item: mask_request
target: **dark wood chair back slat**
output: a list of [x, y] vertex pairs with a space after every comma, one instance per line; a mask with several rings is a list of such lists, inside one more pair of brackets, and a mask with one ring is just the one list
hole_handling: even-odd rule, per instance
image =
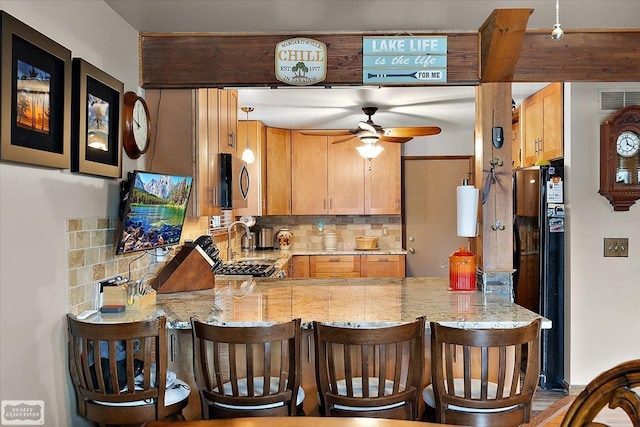
[[295, 319], [289, 322], [265, 326], [239, 327], [214, 325], [205, 323], [195, 318], [192, 321], [192, 335], [194, 347], [194, 373], [200, 393], [202, 406], [202, 415], [203, 419], [267, 416], [285, 416], [296, 415], [298, 411], [297, 402], [300, 383], [301, 361], [300, 357], [301, 335], [301, 319]]
[[604, 426], [604, 424], [598, 424], [593, 421], [607, 405], [611, 409], [621, 408], [625, 413], [634, 427], [640, 427], [640, 358], [622, 363], [594, 378], [576, 398], [570, 406], [561, 423], [561, 427], [580, 427], [594, 425]]
[[498, 329], [466, 329], [444, 326], [431, 321], [431, 359], [432, 383], [436, 421], [447, 424], [470, 425], [518, 425], [529, 421], [531, 414], [531, 405], [540, 372], [539, 361], [541, 320], [537, 319], [529, 325], [522, 327]]
[[418, 418], [418, 401], [424, 366], [425, 318], [419, 318], [413, 323], [377, 328], [358, 328], [338, 327], [319, 322], [313, 322], [316, 358], [316, 378], [320, 399], [320, 410], [326, 416], [393, 418], [414, 420]]

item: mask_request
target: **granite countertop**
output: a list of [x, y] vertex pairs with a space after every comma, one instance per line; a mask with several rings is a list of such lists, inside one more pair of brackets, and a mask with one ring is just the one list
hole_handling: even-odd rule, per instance
[[[194, 316], [203, 321], [220, 324], [239, 325], [253, 325], [262, 323], [285, 322], [297, 317], [302, 319], [303, 328], [308, 328], [313, 320], [354, 327], [372, 327], [389, 325], [412, 321], [421, 316], [425, 316], [427, 321], [435, 321], [452, 326], [471, 328], [514, 327], [527, 324], [540, 316], [514, 303], [506, 301], [504, 295], [474, 291], [470, 292], [448, 291], [448, 278], [390, 278], [274, 279], [253, 280], [248, 276], [244, 280], [217, 280], [214, 289], [166, 294], [158, 294], [156, 304], [139, 310], [127, 310], [123, 313], [109, 314], [99, 313], [86, 320], [93, 322], [113, 322], [134, 321], [161, 315], [167, 316], [168, 329], [190, 329], [190, 318]], [[551, 321], [543, 318], [543, 329], [551, 328]]]

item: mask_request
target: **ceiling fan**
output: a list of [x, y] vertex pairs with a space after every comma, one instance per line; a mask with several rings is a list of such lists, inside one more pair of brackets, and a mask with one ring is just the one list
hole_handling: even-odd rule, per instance
[[307, 135], [340, 136], [346, 137], [333, 140], [333, 144], [344, 142], [356, 137], [366, 144], [374, 144], [379, 141], [395, 143], [405, 143], [417, 136], [427, 136], [439, 134], [441, 129], [435, 126], [383, 128], [372, 121], [372, 117], [379, 108], [370, 106], [366, 106], [361, 109], [368, 117], [368, 121], [360, 121], [357, 128], [345, 130], [307, 130], [301, 131], [302, 134]]

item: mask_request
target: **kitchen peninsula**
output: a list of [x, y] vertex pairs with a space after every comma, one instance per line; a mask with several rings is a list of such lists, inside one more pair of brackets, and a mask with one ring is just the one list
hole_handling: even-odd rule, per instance
[[[166, 316], [169, 330], [170, 369], [175, 371], [179, 377], [195, 387], [192, 369], [191, 317], [195, 316], [206, 322], [231, 325], [254, 325], [266, 322], [283, 322], [298, 317], [302, 318], [303, 336], [302, 352], [303, 364], [302, 385], [307, 395], [304, 406], [307, 415], [317, 415], [317, 409], [312, 332], [310, 328], [311, 321], [316, 320], [354, 327], [376, 327], [412, 321], [419, 316], [448, 325], [471, 328], [514, 327], [527, 324], [540, 316], [509, 301], [504, 295], [474, 291], [470, 292], [448, 291], [448, 278], [347, 278], [265, 279], [255, 280], [248, 276], [243, 279], [235, 279], [231, 276], [217, 276], [214, 289], [157, 295], [157, 304], [138, 311], [127, 311], [117, 314], [97, 314], [87, 320], [94, 322], [110, 322], [133, 321], [160, 315]], [[200, 409], [198, 393], [192, 393], [184, 415], [189, 419], [198, 418]], [[427, 362], [424, 377], [425, 386], [430, 382], [430, 370]], [[552, 323], [544, 318], [542, 328], [550, 328]], [[427, 343], [426, 356], [429, 361], [429, 347]]]

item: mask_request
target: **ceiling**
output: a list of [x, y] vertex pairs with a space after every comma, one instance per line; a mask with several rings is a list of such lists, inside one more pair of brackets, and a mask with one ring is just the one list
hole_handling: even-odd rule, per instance
[[[528, 22], [528, 29], [551, 29], [555, 21], [555, 2], [551, 0], [495, 0], [491, 1], [469, 0], [165, 0], [104, 0], [109, 6], [139, 32], [282, 33], [301, 35], [314, 32], [377, 31], [410, 33], [416, 29], [432, 31], [476, 31], [495, 8], [534, 8]], [[475, 87], [446, 86], [442, 87], [361, 87], [332, 89], [305, 87], [239, 89], [239, 106], [251, 106], [255, 109], [248, 117], [252, 120], [260, 120], [268, 126], [290, 128], [343, 129], [354, 128], [359, 121], [367, 119], [360, 108], [370, 105], [380, 107], [372, 120], [383, 127], [420, 126], [440, 126], [444, 135], [451, 128], [473, 129], [475, 120]], [[571, 28], [593, 28], [636, 27], [640, 17], [640, 0], [560, 0], [560, 21], [565, 31]], [[513, 97], [517, 104], [545, 84], [513, 84]], [[246, 119], [241, 111], [238, 118]]]

